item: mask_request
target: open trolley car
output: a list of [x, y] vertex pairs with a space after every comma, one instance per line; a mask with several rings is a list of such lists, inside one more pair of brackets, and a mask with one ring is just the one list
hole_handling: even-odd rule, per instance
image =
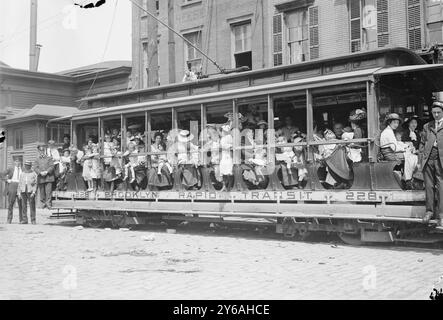
[[[103, 146], [103, 135], [113, 127], [121, 131], [121, 152], [125, 150], [129, 126], [137, 126], [144, 135], [145, 152], [138, 155], [145, 157], [146, 163], [140, 170], [149, 171], [152, 158], [162, 153], [151, 151], [151, 145], [155, 132], [186, 128], [194, 134], [193, 144], [199, 147], [198, 187], [190, 189], [181, 183], [180, 166], [173, 163], [172, 184], [165, 188], [150, 187], [145, 181], [123, 181], [111, 188], [101, 180], [97, 191], [90, 192], [78, 177], [82, 172], [70, 173], [72, 179], [65, 191], [53, 191], [53, 209], [75, 210], [78, 223], [98, 226], [107, 221], [118, 227], [148, 223], [152, 220], [162, 219], [170, 223], [186, 220], [225, 223], [272, 224], [277, 232], [303, 239], [311, 233], [317, 231], [337, 233], [345, 242], [391, 242], [436, 232], [431, 226], [422, 223], [425, 195], [423, 189], [406, 190], [393, 172], [399, 162], [383, 161], [379, 158], [379, 135], [384, 126], [384, 116], [393, 111], [404, 117], [414, 114], [426, 121], [430, 120], [430, 107], [434, 94], [443, 90], [443, 65], [429, 65], [416, 54], [406, 49], [397, 48], [354, 54], [347, 56], [216, 77], [197, 81], [92, 97], [82, 100], [87, 109], [76, 114], [52, 120], [57, 123], [70, 123], [73, 144], [80, 149], [89, 136], [96, 136], [97, 142]], [[234, 116], [232, 120], [233, 144], [232, 148], [233, 174], [229, 189], [221, 191], [211, 173], [211, 166], [203, 147], [205, 127], [209, 124], [222, 124], [228, 120], [223, 116], [230, 112], [234, 115], [251, 113], [267, 122], [267, 140], [262, 146], [267, 152], [267, 165], [275, 169], [267, 171], [265, 184], [251, 186], [245, 180], [242, 170], [245, 160], [243, 153], [249, 147], [242, 144], [241, 118]], [[335, 122], [347, 123], [349, 113], [356, 109], [366, 109], [365, 137], [357, 139], [333, 141], [338, 150], [357, 143], [362, 150], [362, 160], [351, 164], [352, 177], [345, 189], [326, 188], [318, 171], [324, 165], [314, 157], [319, 146], [332, 143], [314, 138], [319, 128], [331, 128]], [[280, 171], [275, 168], [275, 152], [281, 145], [276, 144], [270, 131], [277, 130], [284, 118], [290, 116], [299, 130], [307, 134], [302, 142], [283, 143], [287, 147], [302, 146], [305, 157], [307, 174], [304, 187], [289, 188], [283, 185]]]

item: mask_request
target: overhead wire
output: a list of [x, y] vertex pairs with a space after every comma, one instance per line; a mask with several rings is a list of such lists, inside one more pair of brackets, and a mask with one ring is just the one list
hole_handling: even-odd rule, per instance
[[166, 23], [157, 18], [156, 15], [150, 12], [132, 0], [128, 0], [137, 7], [142, 10], [155, 19], [161, 24], [181, 38], [181, 39], [194, 48], [216, 66], [219, 71], [223, 73], [225, 72], [225, 69], [218, 65], [218, 63], [210, 57], [204, 52], [200, 49], [178, 32], [172, 28]]
[[[117, 9], [118, 0], [115, 0], [115, 3], [112, 18], [108, 33], [107, 38], [105, 43], [105, 47], [101, 58], [101, 62], [103, 62], [109, 43], [113, 26]], [[95, 76], [93, 80], [85, 98], [88, 98], [91, 91], [98, 77], [98, 72], [99, 74], [100, 70], [97, 70], [95, 74]]]
[[[0, 45], [7, 43], [13, 40], [17, 37], [23, 35], [30, 30], [30, 25], [29, 27], [21, 29], [17, 31], [13, 30], [15, 31], [9, 35], [4, 39], [0, 41]], [[65, 12], [61, 11], [54, 15], [37, 22], [37, 29], [41, 28], [42, 25], [53, 19], [58, 18]], [[51, 26], [58, 21], [56, 19], [54, 22], [49, 25]], [[43, 30], [47, 28], [46, 26], [45, 28], [39, 30]], [[5, 48], [10, 45], [9, 43]]]

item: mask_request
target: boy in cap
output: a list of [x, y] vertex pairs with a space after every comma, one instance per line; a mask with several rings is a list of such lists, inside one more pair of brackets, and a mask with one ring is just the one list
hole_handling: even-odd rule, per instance
[[20, 176], [18, 187], [18, 195], [21, 200], [23, 210], [22, 213], [23, 220], [23, 224], [28, 224], [27, 211], [27, 205], [29, 201], [30, 211], [31, 223], [36, 225], [36, 211], [35, 196], [37, 189], [37, 175], [32, 169], [32, 161], [27, 160], [24, 166], [24, 170]]

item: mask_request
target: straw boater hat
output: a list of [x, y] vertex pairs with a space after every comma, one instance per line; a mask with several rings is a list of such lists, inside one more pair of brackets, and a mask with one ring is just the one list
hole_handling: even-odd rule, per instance
[[187, 130], [181, 130], [178, 135], [178, 141], [181, 142], [186, 142], [190, 141], [195, 137]]
[[49, 140], [48, 143], [49, 146], [51, 146], [55, 144], [55, 141], [53, 140]]
[[37, 145], [37, 149], [41, 150], [39, 149], [44, 148], [45, 148], [48, 146], [45, 144], [39, 144]]
[[433, 101], [432, 108], [437, 107], [441, 108], [443, 111], [443, 102], [437, 101], [435, 101], [434, 103]]
[[26, 166], [32, 166], [33, 164], [31, 160], [26, 160], [24, 164]]
[[401, 122], [401, 120], [400, 116], [396, 113], [391, 113], [387, 115], [385, 121], [388, 123], [394, 120], [397, 120]]
[[[228, 118], [229, 121], [233, 121], [234, 120], [234, 116], [232, 112], [229, 112], [224, 115], [225, 118]], [[238, 113], [238, 118], [240, 122], [244, 122], [247, 121], [247, 117], [246, 119], [241, 113]]]

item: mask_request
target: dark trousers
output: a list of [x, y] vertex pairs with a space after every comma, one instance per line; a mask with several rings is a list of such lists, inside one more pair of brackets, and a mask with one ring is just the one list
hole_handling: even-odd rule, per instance
[[43, 209], [46, 205], [47, 208], [51, 208], [52, 207], [52, 203], [51, 199], [52, 195], [52, 186], [53, 182], [48, 182], [44, 183], [40, 183], [39, 182], [38, 187], [40, 194], [40, 201]]
[[29, 201], [30, 212], [31, 222], [35, 222], [36, 220], [36, 207], [35, 194], [33, 195], [29, 192], [22, 192], [21, 195], [22, 204], [23, 210], [22, 212], [23, 222], [28, 222], [27, 213], [27, 205]]
[[13, 210], [15, 202], [16, 201], [17, 201], [19, 210], [19, 221], [22, 222], [22, 205], [20, 200], [18, 197], [17, 191], [18, 183], [11, 182], [8, 186], [8, 210], [7, 223], [11, 223], [13, 218]]
[[434, 212], [435, 218], [443, 220], [443, 168], [441, 163], [439, 159], [435, 160], [428, 160], [423, 169], [423, 173], [425, 186], [426, 200], [426, 211]]

